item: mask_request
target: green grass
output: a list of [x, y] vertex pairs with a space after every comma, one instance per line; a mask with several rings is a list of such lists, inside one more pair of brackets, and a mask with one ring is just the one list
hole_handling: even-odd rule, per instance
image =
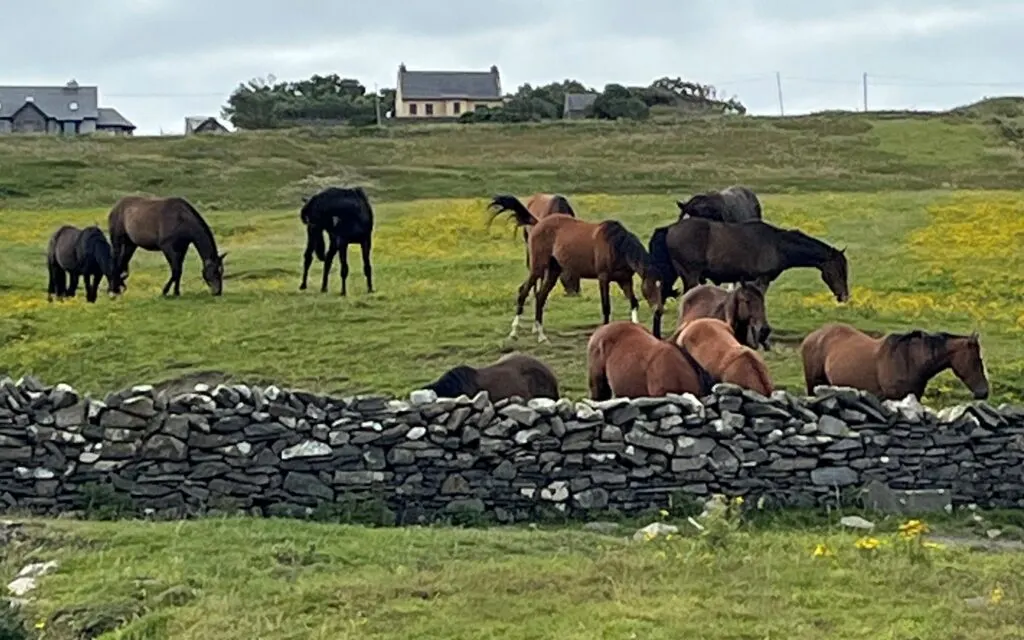
[[[406, 528], [379, 529], [267, 519], [208, 520], [177, 523], [90, 523], [66, 521], [28, 523], [26, 540], [7, 547], [2, 568], [10, 576], [28, 561], [59, 560], [59, 570], [41, 578], [26, 612], [29, 624], [41, 623], [49, 640], [72, 639], [86, 627], [106, 638], [247, 639], [442, 638], [790, 638], [1017, 638], [1024, 602], [1019, 576], [1024, 569], [1024, 554], [1008, 552], [977, 552], [955, 545], [925, 553], [931, 562], [913, 563], [894, 543], [897, 521], [880, 522], [876, 538], [886, 543], [875, 558], [863, 558], [853, 544], [858, 537], [819, 520], [798, 533], [779, 525], [750, 523], [724, 536], [725, 547], [712, 547], [681, 519], [679, 536], [644, 542], [628, 541], [635, 528], [624, 525], [616, 534], [599, 534], [564, 526], [496, 529]], [[823, 558], [811, 555], [817, 544], [825, 544], [834, 556]], [[998, 587], [1004, 592], [1001, 603], [984, 603]], [[932, 524], [939, 534], [959, 525]]]
[[[204, 289], [194, 251], [186, 264], [181, 299], [159, 296], [168, 271], [162, 254], [137, 252], [129, 290], [123, 299], [46, 304], [43, 250], [48, 235], [60, 222], [103, 223], [103, 211], [9, 212], [0, 215], [0, 365], [14, 376], [30, 373], [52, 383], [62, 381], [98, 393], [142, 382], [162, 382], [186, 375], [221, 373], [246, 382], [269, 382], [332, 392], [382, 392], [403, 395], [458, 363], [485, 364], [514, 348], [532, 353], [552, 364], [566, 393], [578, 398], [586, 394], [585, 343], [601, 317], [595, 282], [584, 282], [582, 298], [566, 298], [558, 288], [549, 300], [544, 321], [551, 343], [538, 345], [528, 330], [515, 343], [507, 340], [517, 287], [525, 275], [522, 241], [506, 223], [485, 229], [484, 200], [433, 200], [380, 204], [374, 261], [378, 294], [366, 295], [357, 248], [351, 250], [350, 296], [342, 300], [336, 262], [328, 295], [319, 293], [320, 263], [313, 263], [311, 291], [298, 292], [304, 232], [293, 211], [209, 212], [208, 218], [228, 256], [225, 295], [216, 300]], [[1024, 398], [1024, 350], [1020, 338], [1024, 298], [1021, 250], [1024, 200], [1018, 192], [922, 192], [764, 196], [766, 218], [784, 226], [795, 226], [848, 250], [853, 298], [848, 305], [836, 305], [815, 270], [787, 271], [769, 290], [768, 312], [779, 346], [765, 357], [779, 386], [802, 392], [802, 375], [796, 348], [803, 335], [826, 321], [841, 320], [875, 332], [915, 327], [964, 332], [979, 328], [995, 402]], [[646, 240], [652, 228], [675, 217], [673, 200], [665, 196], [571, 196], [582, 218], [617, 217]], [[939, 403], [966, 400], [970, 394], [948, 371], [929, 387], [928, 401]], [[613, 319], [628, 319], [628, 305], [617, 290], [613, 294]], [[651, 311], [643, 305], [640, 319], [649, 326]], [[677, 302], [666, 312], [674, 325]]]
[[186, 196], [203, 209], [297, 208], [300, 195], [328, 182], [349, 181], [366, 185], [376, 202], [438, 197], [477, 197], [499, 191], [526, 192], [546, 190], [594, 193], [683, 195], [699, 189], [741, 181], [762, 192], [915, 190], [953, 185], [963, 188], [1024, 188], [1024, 163], [1020, 149], [1009, 145], [990, 110], [974, 108], [944, 114], [836, 114], [781, 118], [757, 117], [699, 117], [664, 123], [558, 122], [516, 125], [432, 125], [315, 129], [244, 133], [218, 137], [156, 137], [139, 139], [0, 137], [0, 209], [109, 208], [118, 197], [132, 191]]

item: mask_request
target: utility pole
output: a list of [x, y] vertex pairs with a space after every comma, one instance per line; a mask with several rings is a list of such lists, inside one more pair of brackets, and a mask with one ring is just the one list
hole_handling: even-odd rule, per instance
[[778, 100], [780, 112], [780, 116], [784, 116], [784, 110], [783, 95], [781, 79], [781, 74], [777, 70], [776, 74], [776, 82], [777, 86]]
[[866, 72], [864, 72], [862, 77], [863, 93], [863, 104], [864, 112], [868, 112], [868, 76]]
[[382, 119], [380, 107], [380, 99], [379, 90], [376, 82], [374, 86], [375, 94], [374, 92], [375, 105], [376, 123], [379, 128], [382, 123]]

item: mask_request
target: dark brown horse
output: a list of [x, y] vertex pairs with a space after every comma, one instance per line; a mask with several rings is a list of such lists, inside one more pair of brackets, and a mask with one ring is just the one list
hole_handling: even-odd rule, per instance
[[[675, 293], [672, 288], [677, 276], [682, 278], [685, 292], [708, 280], [716, 283], [753, 281], [763, 293], [782, 272], [792, 268], [816, 268], [839, 303], [849, 300], [848, 267], [844, 249], [839, 250], [798, 230], [782, 229], [760, 221], [726, 223], [691, 217], [679, 220], [671, 225], [655, 229], [649, 241], [650, 255], [664, 277], [662, 297], [671, 297]], [[660, 330], [661, 314], [655, 313], [654, 328], [656, 335]]]
[[529, 237], [530, 270], [526, 279], [519, 288], [516, 305], [516, 312], [509, 337], [515, 339], [526, 299], [537, 281], [543, 279], [543, 284], [535, 297], [536, 305], [534, 330], [540, 343], [547, 340], [543, 330], [543, 307], [560, 274], [566, 271], [579, 278], [598, 279], [604, 325], [610, 321], [611, 310], [609, 289], [611, 282], [617, 283], [630, 302], [632, 321], [638, 322], [638, 301], [633, 290], [633, 274], [640, 274], [642, 294], [650, 306], [660, 313], [662, 307], [661, 290], [661, 277], [639, 239], [618, 221], [588, 222], [563, 214], [553, 214], [538, 221], [524, 209], [514, 209], [517, 223], [523, 226], [533, 224]]
[[108, 215], [109, 230], [116, 266], [123, 280], [128, 280], [129, 264], [137, 248], [149, 251], [162, 251], [169, 265], [171, 274], [161, 293], [166, 296], [173, 284], [175, 296], [179, 296], [184, 260], [190, 245], [194, 245], [202, 261], [202, 276], [214, 296], [221, 296], [223, 284], [223, 260], [227, 253], [219, 254], [213, 232], [197, 210], [183, 197], [167, 197], [124, 196], [117, 201]]
[[[321, 292], [327, 292], [329, 274], [335, 254], [340, 257], [341, 296], [347, 295], [347, 278], [349, 273], [348, 256], [348, 244], [358, 244], [361, 250], [363, 269], [368, 293], [373, 293], [371, 255], [374, 214], [367, 195], [361, 187], [349, 188], [330, 187], [305, 200], [300, 212], [300, 218], [307, 230], [307, 242], [303, 258], [303, 274], [299, 289], [306, 290], [308, 274], [314, 255], [324, 263], [322, 277]], [[326, 232], [331, 246], [325, 250], [323, 237]]]
[[716, 381], [705, 371], [685, 349], [671, 342], [658, 339], [643, 326], [632, 322], [618, 321], [600, 326], [590, 337], [587, 348], [589, 389], [592, 400], [605, 400], [614, 397], [657, 397], [672, 393], [689, 393], [699, 396], [707, 395]]
[[[59, 301], [66, 297], [74, 297], [80, 276], [84, 281], [87, 302], [94, 303], [97, 299], [100, 280], [105, 277], [108, 283], [108, 292], [114, 296], [122, 292], [120, 272], [116, 269], [110, 245], [100, 228], [94, 225], [81, 229], [71, 225], [63, 225], [55, 231], [48, 242], [47, 253], [47, 262], [49, 275], [48, 290], [48, 300], [52, 301], [55, 295]], [[65, 279], [66, 274], [69, 278], [69, 284]]]
[[863, 390], [885, 399], [900, 400], [910, 393], [922, 400], [929, 380], [948, 368], [969, 388], [976, 399], [986, 399], [990, 393], [977, 331], [968, 336], [943, 332], [931, 333], [920, 330], [888, 334], [880, 338], [874, 338], [847, 324], [834, 323], [823, 326], [807, 335], [800, 346], [807, 392], [811, 395], [816, 385], [847, 386]]
[[[735, 337], [744, 345], [756, 349], [759, 345], [770, 351], [770, 339], [771, 327], [767, 320], [764, 296], [760, 289], [750, 283], [742, 283], [738, 288], [730, 290], [708, 284], [700, 285], [686, 292], [680, 300], [676, 334], [690, 321], [704, 317], [716, 318], [725, 322], [730, 326]], [[668, 339], [674, 340], [675, 335]]]
[[699, 318], [689, 322], [675, 335], [675, 343], [680, 347], [686, 349], [699, 364], [706, 369], [711, 376], [718, 381], [732, 383], [768, 396], [773, 392], [774, 388], [767, 366], [756, 351], [739, 343], [726, 323], [715, 318]]
[[[514, 196], [508, 194], [496, 195], [488, 207], [495, 210], [491, 218], [505, 211], [511, 211], [516, 212], [516, 218], [526, 219], [523, 209], [535, 220], [540, 220], [552, 214], [563, 214], [576, 218], [576, 214], [566, 197], [558, 194], [535, 193], [527, 201], [525, 206]], [[569, 296], [576, 296], [580, 294], [580, 281], [579, 277], [564, 271], [560, 277], [565, 294]], [[529, 269], [529, 243], [528, 238], [530, 225], [523, 226], [522, 233], [526, 250], [526, 264]], [[538, 291], [539, 282], [534, 288], [534, 294]]]
[[677, 201], [677, 205], [680, 211], [680, 218], [687, 216], [703, 218], [723, 222], [739, 222], [762, 219], [762, 207], [755, 193], [747, 187], [739, 185], [733, 185], [724, 189], [707, 192], [695, 195], [686, 201]]
[[534, 398], [546, 398], [557, 399], [559, 395], [557, 378], [548, 366], [532, 356], [516, 353], [512, 353], [504, 356], [493, 364], [482, 367], [474, 367], [462, 365], [450, 369], [434, 382], [424, 387], [435, 392], [440, 397], [457, 397], [463, 394], [471, 397], [482, 391], [487, 391], [492, 402], [514, 396], [518, 396], [526, 400]]

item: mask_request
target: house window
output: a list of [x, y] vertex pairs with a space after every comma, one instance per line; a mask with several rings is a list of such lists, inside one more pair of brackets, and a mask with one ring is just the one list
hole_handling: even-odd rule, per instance
[[409, 113], [414, 116], [417, 115], [418, 108], [417, 104], [414, 103], [409, 105]]
[[73, 101], [69, 103], [69, 109], [72, 111], [76, 111], [79, 109], [79, 105], [77, 101]]
[[429, 103], [425, 105], [425, 114], [429, 116], [433, 115], [434, 113], [434, 108], [433, 110], [434, 105], [431, 103]]
[[461, 110], [461, 103], [457, 102], [456, 102], [454, 103], [453, 104], [453, 113], [457, 115], [458, 114], [460, 114]]

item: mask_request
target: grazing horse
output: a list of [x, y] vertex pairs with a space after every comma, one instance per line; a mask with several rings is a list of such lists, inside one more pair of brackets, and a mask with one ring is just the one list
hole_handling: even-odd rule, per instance
[[463, 364], [450, 369], [434, 382], [424, 387], [435, 392], [440, 397], [457, 397], [463, 394], [471, 397], [482, 391], [487, 391], [492, 402], [518, 395], [525, 400], [539, 397], [556, 399], [560, 396], [556, 377], [549, 367], [539, 360], [531, 356], [517, 353], [512, 353], [502, 357], [492, 365], [474, 368]]
[[739, 222], [762, 219], [762, 207], [755, 193], [747, 187], [739, 185], [734, 185], [721, 190], [711, 191], [695, 195], [685, 202], [681, 201], [676, 202], [680, 212], [679, 217], [691, 216], [721, 222]]
[[538, 221], [526, 209], [512, 209], [520, 226], [533, 225], [529, 238], [530, 266], [528, 276], [519, 288], [516, 305], [516, 311], [509, 338], [516, 338], [526, 298], [537, 281], [544, 278], [540, 291], [535, 295], [536, 305], [534, 330], [540, 343], [547, 340], [543, 330], [543, 307], [560, 274], [566, 271], [579, 278], [598, 279], [604, 324], [610, 321], [611, 310], [609, 289], [611, 281], [617, 283], [630, 302], [632, 322], [638, 322], [638, 301], [633, 290], [633, 273], [640, 275], [642, 294], [650, 306], [660, 313], [662, 309], [661, 277], [639, 239], [618, 221], [588, 222], [564, 214], [555, 214]]
[[699, 318], [689, 322], [675, 336], [675, 343], [680, 347], [686, 349], [701, 366], [715, 379], [722, 382], [732, 383], [768, 396], [773, 392], [774, 386], [765, 363], [756, 351], [739, 343], [728, 324], [720, 320], [712, 318]]
[[764, 296], [760, 289], [749, 283], [742, 283], [738, 288], [730, 290], [706, 284], [697, 286], [686, 293], [680, 301], [676, 334], [689, 322], [698, 318], [707, 317], [715, 318], [726, 322], [732, 330], [734, 336], [744, 345], [756, 349], [761, 346], [770, 351], [769, 337], [771, 332], [771, 327], [767, 320]]
[[[100, 279], [105, 277], [108, 283], [108, 292], [113, 295], [121, 293], [123, 286], [119, 270], [115, 268], [111, 247], [99, 226], [92, 225], [82, 229], [69, 225], [63, 225], [55, 231], [48, 242], [47, 253], [47, 262], [49, 275], [48, 290], [48, 300], [52, 301], [55, 294], [59, 301], [65, 297], [74, 297], [80, 276], [84, 280], [87, 302], [94, 303], [97, 299]], [[69, 276], [70, 284], [65, 282], [65, 272]]]
[[124, 196], [115, 203], [108, 216], [109, 231], [116, 267], [122, 279], [127, 281], [129, 264], [137, 248], [149, 251], [162, 251], [169, 265], [171, 274], [161, 293], [166, 296], [173, 284], [175, 296], [179, 296], [184, 260], [190, 245], [194, 245], [202, 261], [202, 277], [213, 296], [222, 295], [224, 270], [223, 260], [227, 253], [219, 254], [212, 230], [192, 204], [180, 197], [168, 197]]
[[[349, 244], [359, 244], [368, 293], [373, 293], [371, 255], [374, 214], [366, 193], [361, 187], [349, 188], [330, 187], [305, 200], [300, 212], [300, 219], [306, 225], [307, 242], [304, 254], [302, 278], [299, 289], [306, 290], [308, 274], [314, 255], [324, 263], [321, 292], [326, 292], [331, 268], [335, 254], [340, 254], [341, 296], [347, 295], [347, 279], [349, 268], [347, 251]], [[329, 236], [330, 247], [325, 250], [323, 233]]]
[[657, 397], [672, 393], [691, 393], [698, 396], [707, 395], [716, 381], [699, 365], [686, 349], [678, 346], [674, 343], [656, 338], [642, 325], [624, 321], [617, 321], [599, 327], [589, 338], [587, 350], [589, 388], [593, 400], [605, 400], [614, 397]]
[[[527, 201], [525, 206], [514, 196], [506, 194], [494, 196], [488, 208], [495, 210], [491, 218], [505, 211], [514, 211], [525, 209], [533, 219], [540, 220], [552, 214], [562, 214], [577, 217], [567, 198], [558, 194], [535, 193]], [[578, 296], [580, 292], [580, 281], [579, 277], [564, 271], [560, 277], [566, 296]], [[530, 268], [528, 230], [528, 225], [523, 227], [522, 233], [526, 250], [526, 267]], [[526, 215], [521, 211], [517, 211], [517, 218], [526, 219]], [[533, 288], [536, 296], [539, 284]]]
[[943, 332], [931, 333], [920, 330], [888, 334], [880, 338], [874, 338], [847, 324], [834, 323], [823, 326], [807, 335], [800, 346], [807, 392], [811, 395], [816, 385], [847, 386], [863, 390], [885, 399], [900, 400], [910, 393], [921, 399], [930, 380], [948, 368], [970, 389], [975, 399], [986, 399], [990, 393], [977, 331], [968, 336]]
[[[649, 241], [650, 255], [664, 278], [662, 282], [662, 297], [672, 297], [675, 278], [682, 277], [684, 293], [709, 279], [716, 283], [753, 281], [763, 293], [782, 272], [792, 268], [813, 267], [820, 271], [822, 279], [840, 303], [849, 300], [848, 267], [844, 249], [837, 249], [798, 230], [783, 229], [760, 221], [733, 223], [716, 222], [700, 218], [684, 218], [668, 226], [656, 228]], [[655, 334], [660, 330], [661, 314], [655, 312]]]

